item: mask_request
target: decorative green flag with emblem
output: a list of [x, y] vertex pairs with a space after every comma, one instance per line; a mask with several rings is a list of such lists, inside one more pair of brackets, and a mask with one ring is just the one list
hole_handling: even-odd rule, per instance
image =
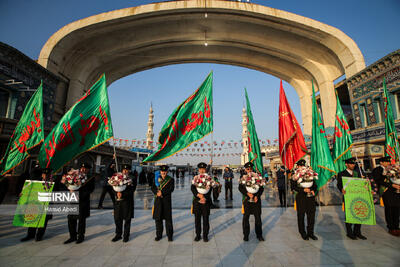
[[42, 168], [50, 168], [55, 171], [59, 169], [65, 164], [83, 152], [90, 150], [102, 144], [110, 139], [113, 135], [113, 130], [111, 121], [109, 104], [105, 74], [92, 86], [78, 102], [74, 104], [71, 108], [61, 119], [48, 135], [39, 153], [39, 161]]
[[332, 176], [336, 174], [335, 167], [333, 162], [323, 124], [321, 120], [316, 101], [314, 87], [312, 82], [313, 99], [312, 110], [312, 133], [311, 156], [311, 166], [314, 171], [318, 173], [318, 179], [316, 182], [318, 190], [327, 183], [327, 182]]
[[333, 150], [333, 156], [335, 167], [336, 172], [338, 173], [346, 169], [345, 160], [351, 158], [351, 148], [353, 144], [352, 137], [350, 133], [350, 129], [343, 111], [337, 94], [337, 99], [336, 117], [335, 124], [335, 130]]
[[256, 130], [255, 125], [252, 114], [249, 100], [246, 88], [245, 89], [246, 104], [247, 118], [248, 140], [248, 149], [249, 161], [253, 162], [254, 165], [257, 172], [258, 172], [263, 175], [263, 166], [259, 141]]
[[47, 212], [46, 209], [49, 204], [49, 195], [52, 191], [55, 183], [46, 183], [42, 181], [36, 181], [26, 180], [19, 199], [17, 208], [14, 217], [13, 221], [13, 225], [17, 226], [39, 228], [44, 226], [46, 216]]
[[398, 141], [396, 127], [395, 129], [394, 117], [388, 92], [386, 86], [385, 77], [383, 80], [383, 86], [384, 94], [383, 98], [385, 115], [385, 155], [391, 157], [391, 160], [392, 164], [399, 161], [399, 143]]
[[345, 206], [345, 213], [346, 223], [359, 224], [376, 225], [375, 210], [371, 189], [371, 184], [370, 186], [369, 180], [365, 179], [346, 177], [342, 177], [343, 189], [347, 192], [344, 194]]
[[43, 124], [43, 101], [42, 97], [43, 85], [41, 83], [26, 105], [25, 109], [18, 123], [10, 140], [4, 156], [0, 161], [0, 173], [2, 176], [16, 167], [29, 157], [28, 150], [29, 150], [38, 145], [44, 140]]
[[212, 109], [213, 105], [212, 91], [213, 73], [211, 72], [199, 88], [189, 97], [175, 109], [166, 122], [160, 132], [158, 141], [159, 145], [158, 150], [146, 158], [143, 162], [155, 162], [171, 156], [198, 140], [202, 138], [213, 131], [213, 113]]

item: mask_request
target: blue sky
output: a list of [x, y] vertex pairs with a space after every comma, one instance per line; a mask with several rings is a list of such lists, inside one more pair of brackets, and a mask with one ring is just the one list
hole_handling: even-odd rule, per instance
[[[279, 80], [272, 76], [252, 70], [233, 66], [203, 63], [197, 64], [173, 65], [149, 70], [134, 74], [114, 82], [109, 88], [109, 95], [115, 136], [128, 139], [145, 139], [149, 106], [152, 102], [155, 113], [155, 140], [159, 131], [172, 110], [198, 87], [210, 71], [214, 70], [214, 140], [241, 140], [241, 112], [244, 101], [244, 86], [248, 91], [259, 139], [275, 139], [278, 134], [278, 122]], [[319, 1], [315, 0], [291, 1], [270, 0], [272, 1], [250, 1], [252, 2], [287, 11], [314, 19], [338, 28], [351, 37], [358, 45], [368, 65], [400, 47], [400, 37], [398, 29], [400, 17], [400, 1], [394, 0], [370, 1]], [[65, 1], [43, 0], [32, 1], [20, 0], [0, 0], [0, 41], [9, 44], [35, 60], [38, 56], [41, 48], [51, 35], [66, 24], [99, 13], [156, 1], [98, 0], [88, 0], [84, 1], [74, 0]], [[301, 125], [301, 115], [298, 97], [294, 89], [284, 82], [284, 87], [291, 106]], [[237, 158], [215, 158], [216, 163], [239, 162]], [[184, 163], [194, 161], [186, 157], [170, 159]], [[240, 149], [225, 151], [231, 153], [238, 153]]]

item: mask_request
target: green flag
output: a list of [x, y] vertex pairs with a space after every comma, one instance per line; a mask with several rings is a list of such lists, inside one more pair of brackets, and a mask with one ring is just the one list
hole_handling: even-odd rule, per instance
[[246, 87], [245, 89], [246, 105], [247, 114], [247, 118], [248, 140], [248, 149], [249, 161], [253, 162], [254, 165], [256, 170], [261, 174], [263, 174], [263, 166], [261, 152], [260, 148], [259, 141], [256, 130], [254, 120], [252, 114], [247, 92]]
[[48, 135], [39, 153], [40, 166], [50, 168], [55, 171], [59, 169], [65, 164], [83, 152], [90, 150], [102, 144], [108, 140], [113, 136], [113, 130], [111, 121], [109, 103], [105, 75], [103, 74], [101, 78], [94, 84], [79, 101], [73, 105], [70, 109], [61, 119]]
[[353, 142], [352, 137], [350, 133], [350, 129], [345, 116], [342, 109], [338, 96], [336, 94], [337, 98], [337, 106], [336, 111], [335, 130], [333, 151], [333, 156], [335, 167], [336, 172], [340, 172], [346, 169], [344, 160], [351, 158], [351, 149]]
[[42, 82], [38, 88], [32, 96], [27, 104], [23, 113], [12, 135], [4, 156], [0, 161], [0, 173], [2, 176], [16, 167], [29, 157], [28, 150], [40, 144], [44, 140], [43, 125], [43, 115]]
[[311, 156], [311, 166], [314, 171], [318, 173], [318, 180], [316, 180], [318, 190], [327, 183], [327, 182], [335, 173], [335, 167], [331, 155], [323, 124], [321, 120], [316, 101], [313, 82], [312, 84], [313, 97], [312, 112], [312, 133]]
[[212, 71], [199, 88], [189, 97], [175, 109], [166, 122], [160, 132], [158, 141], [159, 145], [158, 150], [146, 158], [143, 162], [155, 162], [166, 158], [173, 155], [188, 146], [192, 143], [202, 138], [213, 131], [213, 113], [212, 109], [213, 105], [212, 90], [213, 76]]
[[[46, 183], [42, 181], [36, 181], [26, 180], [24, 186], [22, 190], [20, 199], [18, 200], [18, 204], [13, 221], [13, 225], [16, 226], [39, 228], [44, 226], [46, 215], [47, 214], [46, 209], [49, 204], [48, 198], [48, 194], [52, 192], [55, 183]], [[42, 193], [45, 197], [40, 197]]]
[[371, 189], [371, 184], [370, 186], [369, 180], [365, 179], [346, 177], [342, 177], [343, 189], [347, 192], [344, 194], [345, 208], [345, 213], [346, 223], [359, 224], [376, 225], [375, 210]]
[[396, 127], [395, 129], [394, 117], [388, 92], [386, 86], [385, 78], [384, 77], [383, 82], [384, 95], [383, 97], [385, 116], [385, 154], [386, 156], [390, 156], [391, 158], [392, 163], [398, 162], [399, 158], [399, 143], [398, 141]]

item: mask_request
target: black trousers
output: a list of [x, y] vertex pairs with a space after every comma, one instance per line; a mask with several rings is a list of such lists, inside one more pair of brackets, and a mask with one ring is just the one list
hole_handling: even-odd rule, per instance
[[49, 218], [50, 217], [46, 216], [44, 226], [43, 228], [37, 228], [29, 227], [27, 231], [27, 236], [32, 238], [36, 236], [41, 239], [44, 235], [47, 226], [48, 220], [49, 222]]
[[205, 210], [201, 209], [199, 211], [195, 211], [194, 213], [195, 217], [195, 226], [196, 236], [201, 236], [201, 218], [203, 218], [203, 238], [208, 236], [210, 226], [209, 225], [209, 215]]
[[232, 200], [233, 199], [232, 194], [232, 181], [228, 182], [225, 182], [225, 199], [228, 199], [228, 191], [230, 194], [230, 200]]
[[[354, 235], [356, 236], [361, 234], [361, 224], [355, 224], [345, 223], [346, 227], [346, 231], [348, 235]], [[354, 224], [354, 228], [353, 226]]]
[[278, 189], [279, 194], [279, 198], [281, 207], [286, 206], [286, 194], [285, 189]]
[[385, 205], [385, 219], [389, 230], [399, 230], [399, 221], [400, 211], [400, 207], [396, 207], [390, 206]]
[[99, 206], [102, 206], [103, 204], [103, 203], [106, 193], [108, 193], [114, 205], [115, 202], [115, 198], [113, 190], [114, 189], [110, 186], [103, 186], [102, 191], [99, 202]]
[[[308, 234], [309, 235], [314, 234], [315, 214], [316, 210], [314, 206], [314, 208], [305, 209], [300, 207], [299, 206], [297, 210], [298, 226], [299, 234], [304, 235]], [[307, 216], [307, 234], [305, 231], [305, 226], [304, 221], [305, 213]]]
[[[244, 237], [248, 237], [250, 233], [250, 227], [249, 220], [250, 214], [244, 214], [243, 216], [242, 225]], [[255, 221], [255, 232], [257, 237], [262, 237], [262, 225], [261, 218], [260, 214], [256, 213], [255, 215], [254, 213]]]
[[[121, 237], [123, 233], [123, 236], [129, 238], [130, 235], [131, 219], [125, 220], [121, 218], [118, 218], [114, 217], [114, 219], [116, 227], [116, 232], [115, 230], [116, 235]], [[123, 226], [123, 221], [125, 221], [124, 225], [124, 229]]]
[[[68, 227], [71, 239], [72, 238], [76, 238], [77, 236], [83, 238], [85, 234], [86, 222], [86, 217], [74, 215], [68, 215]], [[78, 222], [79, 219], [79, 224]], [[77, 228], [78, 225], [78, 230]]]
[[213, 197], [213, 201], [214, 201], [218, 200], [219, 194], [219, 188], [212, 188], [213, 192], [212, 191]]
[[[166, 233], [169, 239], [173, 237], [173, 227], [172, 220], [168, 220], [166, 219], [165, 221]], [[162, 219], [160, 220], [155, 220], [156, 228], [156, 236], [159, 238], [161, 238], [163, 233], [163, 221]]]

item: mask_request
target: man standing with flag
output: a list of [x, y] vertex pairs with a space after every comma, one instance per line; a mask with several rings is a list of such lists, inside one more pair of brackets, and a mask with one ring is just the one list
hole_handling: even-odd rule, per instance
[[43, 124], [43, 85], [42, 82], [28, 102], [22, 115], [12, 135], [4, 156], [0, 161], [0, 177], [11, 171], [29, 157], [28, 150], [29, 150], [43, 142], [44, 137]]
[[172, 211], [172, 206], [171, 195], [175, 188], [175, 183], [173, 178], [168, 175], [168, 171], [169, 167], [166, 165], [161, 165], [160, 168], [160, 176], [156, 175], [154, 182], [152, 185], [151, 189], [154, 195], [153, 212], [153, 219], [155, 220], [156, 228], [156, 234], [155, 241], [161, 240], [163, 232], [163, 220], [165, 220], [166, 233], [168, 237], [168, 241], [171, 242], [173, 241], [173, 234]]

